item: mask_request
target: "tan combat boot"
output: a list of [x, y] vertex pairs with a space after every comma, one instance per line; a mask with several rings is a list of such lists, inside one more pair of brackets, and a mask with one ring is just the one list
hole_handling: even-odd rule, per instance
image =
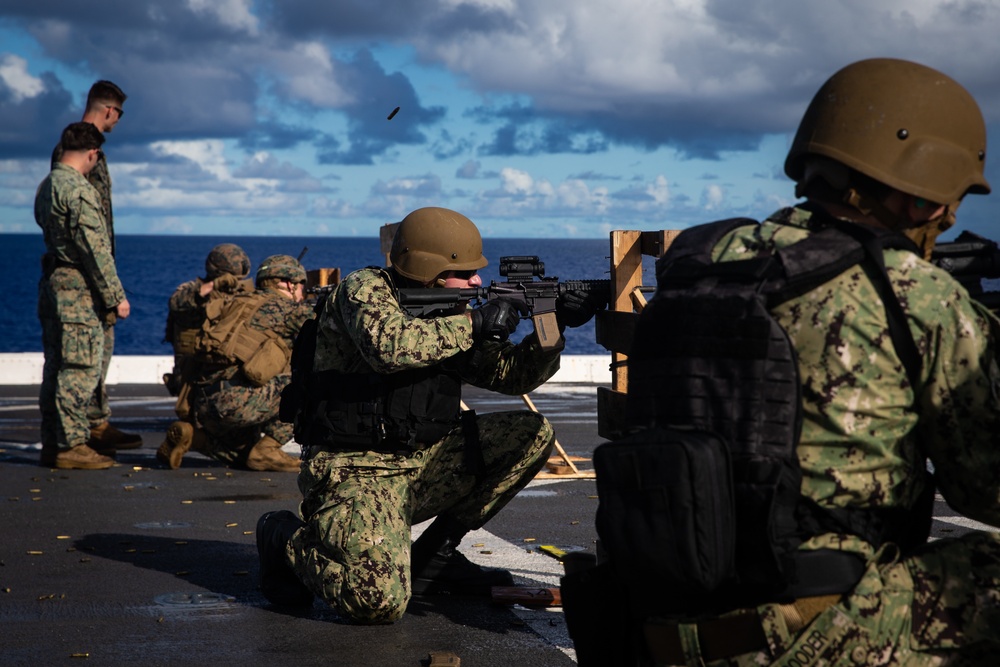
[[65, 450], [43, 449], [40, 459], [40, 465], [47, 467], [61, 469], [76, 469], [97, 470], [111, 468], [115, 460], [97, 452], [84, 443]]
[[90, 429], [90, 437], [87, 443], [90, 448], [101, 453], [113, 453], [119, 449], [133, 449], [141, 447], [142, 439], [140, 435], [121, 431], [106, 421]]
[[252, 470], [259, 471], [299, 472], [301, 461], [282, 451], [281, 444], [269, 436], [263, 436], [251, 449], [247, 457], [247, 467]]
[[191, 423], [175, 420], [167, 430], [166, 438], [157, 451], [156, 456], [159, 461], [173, 469], [179, 469], [183, 457], [189, 450], [202, 451], [207, 440], [204, 432], [195, 428]]

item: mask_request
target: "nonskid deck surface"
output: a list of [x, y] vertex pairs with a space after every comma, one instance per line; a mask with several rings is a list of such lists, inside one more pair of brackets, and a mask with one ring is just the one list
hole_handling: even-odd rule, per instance
[[[37, 386], [0, 386], [0, 526], [0, 623], [4, 628], [2, 664], [45, 665], [86, 656], [87, 664], [256, 665], [419, 666], [433, 651], [453, 651], [465, 666], [572, 665], [576, 661], [560, 607], [535, 609], [496, 605], [485, 599], [434, 596], [414, 599], [402, 621], [390, 626], [364, 627], [345, 624], [333, 610], [318, 602], [306, 613], [290, 614], [270, 606], [258, 590], [254, 531], [258, 516], [271, 509], [295, 510], [299, 497], [294, 474], [237, 471], [198, 454], [187, 455], [178, 471], [161, 468], [154, 455], [173, 416], [173, 399], [158, 385], [112, 385], [110, 391], [115, 424], [143, 435], [143, 447], [118, 453], [118, 464], [106, 471], [63, 471], [39, 467]], [[479, 563], [511, 569], [520, 584], [557, 587], [562, 565], [540, 546], [595, 552], [596, 487], [592, 479], [536, 479], [482, 530], [471, 534], [461, 543], [464, 554]], [[603, 441], [597, 434], [596, 385], [590, 384], [549, 384], [531, 395], [534, 405], [553, 422], [560, 444], [583, 472], [589, 470], [591, 453]], [[934, 537], [955, 536], [983, 526], [962, 518], [939, 500], [935, 506]], [[522, 399], [473, 390], [466, 391], [466, 402], [479, 412], [526, 409]]]

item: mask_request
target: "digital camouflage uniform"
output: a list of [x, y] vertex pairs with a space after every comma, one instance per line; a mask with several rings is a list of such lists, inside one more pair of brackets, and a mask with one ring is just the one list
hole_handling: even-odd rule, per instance
[[44, 233], [47, 252], [42, 279], [39, 284], [38, 314], [41, 322], [45, 359], [40, 397], [43, 447], [67, 447], [87, 443], [91, 428], [108, 417], [107, 405], [93, 400], [102, 387], [113, 343], [109, 345], [108, 338], [113, 330], [107, 323], [109, 313], [126, 297], [114, 264], [111, 239], [103, 217], [99, 193], [78, 171], [61, 163], [55, 165], [36, 193], [35, 218]]
[[[278, 421], [278, 413], [281, 392], [290, 380], [290, 372], [287, 368], [262, 386], [256, 386], [244, 377], [241, 364], [237, 363], [219, 367], [204, 367], [190, 395], [192, 415], [209, 437], [203, 453], [224, 462], [244, 464], [248, 452], [263, 434], [282, 444], [292, 439], [292, 425]], [[291, 348], [295, 338], [305, 321], [313, 317], [313, 309], [308, 303], [298, 303], [275, 290], [259, 290], [253, 294], [266, 294], [270, 297], [253, 316], [247, 325], [252, 329], [275, 332]], [[252, 295], [232, 297], [239, 299]]]
[[[885, 262], [893, 287], [908, 314], [908, 323], [922, 355], [922, 386], [915, 397], [889, 335], [885, 310], [871, 281], [858, 266], [804, 295], [780, 305], [773, 311], [797, 350], [803, 389], [804, 422], [798, 452], [803, 474], [802, 493], [827, 507], [911, 507], [930, 479], [918, 448], [922, 446], [934, 466], [937, 487], [952, 508], [978, 521], [1000, 526], [1000, 449], [995, 445], [1000, 428], [1000, 372], [997, 361], [1000, 322], [947, 273], [908, 251], [886, 250]], [[783, 606], [770, 604], [759, 607], [770, 651], [700, 664], [690, 626], [680, 631], [691, 664], [757, 666], [764, 665], [995, 665], [1000, 654], [1000, 539], [996, 533], [975, 532], [957, 539], [939, 539], [903, 557], [891, 543], [876, 551], [856, 536], [827, 534], [810, 539], [802, 549], [839, 549], [864, 555], [868, 570], [853, 590], [797, 633], [788, 633]], [[796, 243], [809, 234], [809, 212], [794, 208], [781, 210], [757, 228], [740, 228], [714, 249], [717, 262], [745, 259]]]
[[[525, 411], [486, 414], [476, 418], [486, 471], [477, 478], [463, 463], [466, 436], [458, 425], [442, 439], [419, 451], [399, 453], [318, 451], [311, 454], [298, 478], [303, 498], [299, 509], [306, 525], [295, 533], [285, 550], [297, 577], [311, 590], [350, 619], [366, 624], [396, 621], [404, 612], [410, 597], [410, 527], [445, 512], [468, 528], [479, 528], [495, 514], [543, 467], [555, 436], [551, 427], [541, 414]], [[327, 300], [319, 325], [314, 371], [333, 369], [346, 373], [389, 373], [441, 364], [474, 386], [515, 395], [531, 391], [557, 372], [561, 347], [547, 353], [539, 349], [533, 334], [516, 346], [510, 342], [485, 344], [479, 353], [473, 350], [472, 326], [465, 314], [415, 320], [400, 309], [387, 273], [370, 267], [350, 274]]]
[[[103, 335], [102, 366], [99, 384], [95, 390], [93, 398], [87, 410], [87, 417], [92, 426], [108, 421], [111, 411], [106, 388], [106, 378], [114, 348], [116, 314], [108, 314], [102, 321]], [[111, 258], [115, 258], [115, 235], [111, 194], [112, 184], [105, 154], [100, 149], [97, 162], [85, 177], [97, 192], [103, 222], [108, 240]], [[62, 155], [61, 147], [58, 143], [52, 154], [51, 166], [55, 167]]]

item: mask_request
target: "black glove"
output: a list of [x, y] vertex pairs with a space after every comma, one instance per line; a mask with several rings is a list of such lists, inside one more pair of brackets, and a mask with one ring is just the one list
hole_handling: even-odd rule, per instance
[[521, 301], [505, 298], [497, 298], [472, 311], [473, 338], [477, 342], [484, 340], [500, 342], [506, 341], [516, 329], [521, 318], [529, 313], [527, 305]]
[[607, 307], [607, 296], [597, 291], [569, 290], [559, 295], [556, 302], [556, 314], [558, 322], [561, 327], [575, 328], [583, 325], [593, 318], [596, 312]]

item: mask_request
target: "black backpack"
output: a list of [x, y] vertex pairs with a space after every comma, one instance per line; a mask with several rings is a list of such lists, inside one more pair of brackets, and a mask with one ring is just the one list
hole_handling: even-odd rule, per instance
[[[801, 472], [796, 452], [802, 421], [800, 386], [795, 348], [769, 310], [809, 291], [853, 267], [868, 272], [886, 305], [894, 347], [904, 364], [911, 386], [918, 386], [922, 361], [884, 267], [883, 248], [916, 248], [906, 237], [823, 218], [825, 226], [799, 242], [768, 255], [742, 261], [712, 263], [711, 252], [721, 238], [738, 227], [758, 224], [750, 219], [730, 219], [683, 231], [656, 265], [657, 291], [640, 316], [628, 361], [628, 409], [632, 435], [598, 447], [594, 456], [599, 500], [596, 522], [601, 544], [629, 597], [629, 607], [635, 616], [705, 612], [849, 590], [862, 574], [864, 563], [857, 556], [837, 551], [798, 552], [797, 547], [810, 536], [832, 531], [859, 535], [877, 546], [887, 539], [909, 545], [926, 541], [931, 513], [916, 527], [904, 510], [823, 509], [801, 495]], [[931, 484], [924, 504], [934, 501]]]

